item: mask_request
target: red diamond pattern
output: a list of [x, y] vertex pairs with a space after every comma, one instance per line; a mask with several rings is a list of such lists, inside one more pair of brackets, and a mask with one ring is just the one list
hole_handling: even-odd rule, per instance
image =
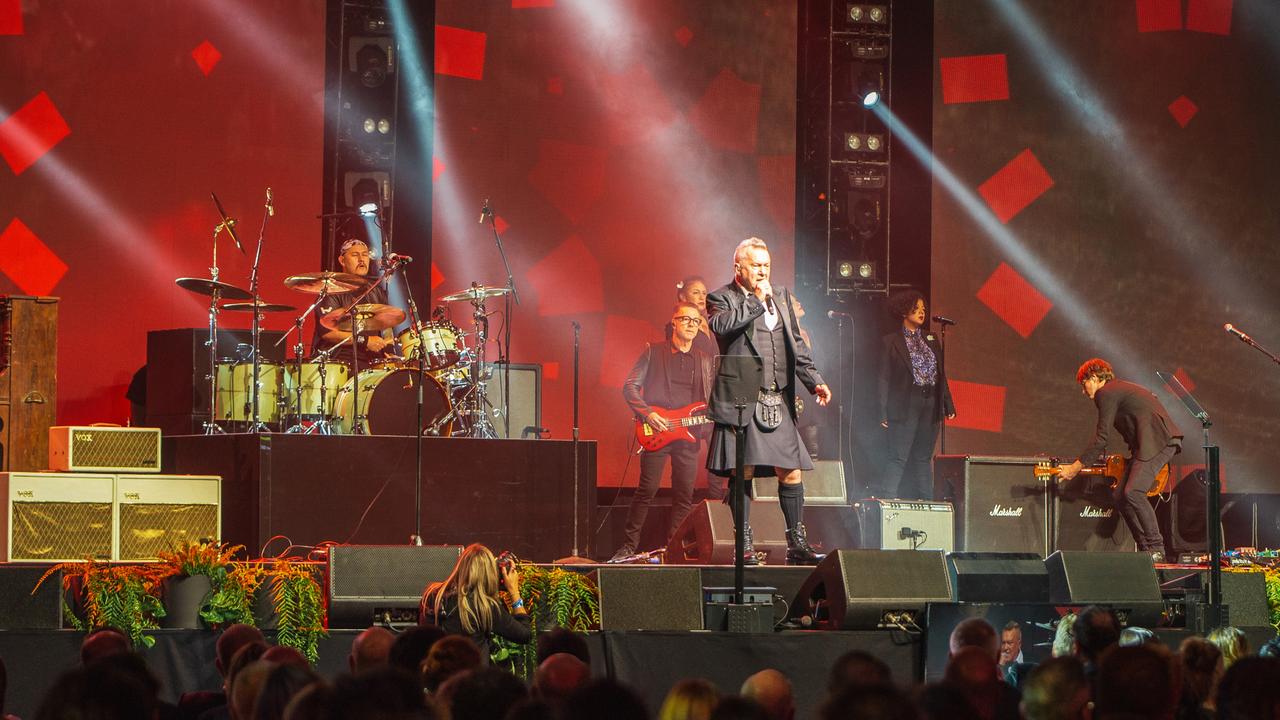
[[506, 231], [510, 226], [501, 215], [494, 218], [494, 227], [499, 235], [504, 235]]
[[1006, 54], [992, 54], [988, 55], [941, 58], [940, 62], [943, 102], [948, 104], [1008, 100], [1010, 96], [1009, 89]]
[[47, 94], [42, 92], [0, 124], [0, 152], [15, 174], [20, 174], [70, 134], [70, 129]]
[[192, 50], [191, 55], [193, 59], [203, 74], [208, 77], [222, 58], [222, 54], [210, 41], [206, 40]]
[[687, 47], [693, 38], [693, 32], [686, 26], [682, 26], [674, 33], [676, 41], [683, 47]]
[[572, 236], [545, 256], [528, 271], [527, 278], [537, 296], [537, 311], [540, 316], [554, 316], [600, 312], [604, 308], [602, 274], [599, 262], [582, 240], [576, 236]]
[[956, 417], [945, 421], [948, 427], [953, 427], [998, 433], [1002, 432], [1007, 387], [949, 379], [948, 384], [956, 410]]
[[487, 34], [449, 26], [437, 25], [435, 29], [435, 73], [480, 81], [483, 77]]
[[1186, 29], [1194, 31], [1222, 35], [1230, 35], [1233, 6], [1233, 0], [1188, 0]]
[[1181, 127], [1185, 128], [1198, 111], [1198, 107], [1189, 99], [1185, 96], [1180, 96], [1169, 105], [1168, 109], [1175, 120]]
[[0, 0], [0, 36], [11, 35], [23, 35], [23, 27], [21, 7], [21, 0]]
[[1181, 7], [1181, 0], [1136, 0], [1136, 17], [1139, 32], [1155, 32], [1175, 30], [1180, 30], [1182, 26]]
[[1053, 186], [1054, 182], [1045, 169], [1029, 149], [1023, 151], [986, 181], [978, 188], [979, 192], [1002, 223], [1006, 223]]
[[712, 81], [703, 95], [691, 109], [688, 116], [691, 123], [712, 147], [733, 152], [752, 153], [756, 151], [757, 137], [757, 126], [762, 90], [761, 85], [744, 81], [728, 68], [724, 68]]
[[50, 294], [68, 270], [67, 265], [21, 221], [15, 218], [0, 236], [0, 271], [16, 284], [24, 294], [40, 296]]
[[1027, 339], [1054, 305], [1038, 291], [1008, 264], [1002, 262], [979, 290], [976, 297], [1002, 320], [1017, 332], [1022, 338]]
[[433, 291], [444, 282], [445, 278], [443, 274], [439, 269], [436, 263], [431, 263], [430, 283], [430, 287]]

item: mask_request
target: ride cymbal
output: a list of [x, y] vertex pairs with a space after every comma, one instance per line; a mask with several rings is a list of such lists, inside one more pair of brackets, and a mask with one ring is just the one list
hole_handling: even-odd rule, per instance
[[231, 284], [204, 278], [179, 278], [174, 281], [178, 286], [195, 293], [212, 297], [216, 292], [222, 299], [231, 300], [252, 300], [252, 294], [245, 290]]
[[322, 293], [336, 293], [353, 291], [365, 287], [370, 282], [366, 277], [353, 274], [331, 271], [323, 271], [294, 275], [284, 279], [284, 285], [288, 288], [302, 292], [317, 294]]
[[373, 303], [364, 303], [354, 307], [353, 312], [346, 308], [341, 308], [327, 314], [320, 319], [321, 325], [329, 329], [344, 332], [352, 332], [352, 314], [358, 315], [362, 322], [362, 328], [366, 331], [378, 331], [395, 326], [404, 321], [406, 316], [404, 311], [399, 308], [389, 305]]
[[511, 288], [503, 287], [489, 287], [482, 285], [475, 285], [466, 289], [440, 298], [441, 302], [472, 301], [508, 294]]

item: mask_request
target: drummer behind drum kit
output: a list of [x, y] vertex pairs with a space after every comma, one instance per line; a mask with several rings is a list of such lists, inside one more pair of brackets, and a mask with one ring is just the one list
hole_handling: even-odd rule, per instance
[[[510, 289], [472, 284], [471, 288], [440, 298], [444, 302], [469, 302], [473, 307], [474, 332], [467, 333], [445, 319], [443, 308], [437, 308], [431, 321], [420, 321], [398, 334], [399, 353], [361, 362], [356, 355], [344, 357], [345, 342], [303, 358], [302, 328], [308, 316], [331, 294], [365, 291], [371, 279], [358, 275], [329, 271], [292, 275], [283, 282], [287, 288], [319, 297], [295, 319], [291, 332], [298, 331], [292, 361], [258, 361], [258, 419], [253, 418], [252, 345], [242, 345], [237, 358], [216, 358], [210, 342], [212, 377], [206, 376], [214, 402], [206, 432], [251, 431], [256, 423], [271, 431], [329, 434], [413, 435], [418, 419], [418, 384], [423, 390], [421, 433], [441, 436], [498, 437], [489, 416], [496, 411], [487, 398], [484, 350], [488, 337], [488, 314], [484, 300], [508, 293]], [[216, 337], [218, 315], [223, 311], [268, 313], [297, 312], [296, 306], [252, 301], [250, 292], [215, 279], [180, 278], [175, 282], [182, 288], [211, 298], [209, 317], [210, 339]], [[323, 327], [350, 333], [375, 332], [395, 327], [406, 319], [405, 312], [391, 305], [361, 302], [321, 317]], [[469, 348], [465, 341], [469, 336], [476, 340]]]

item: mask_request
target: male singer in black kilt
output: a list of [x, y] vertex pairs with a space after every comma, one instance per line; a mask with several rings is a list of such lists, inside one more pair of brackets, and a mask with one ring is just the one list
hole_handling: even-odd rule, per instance
[[[740, 365], [724, 360], [718, 369], [711, 397], [711, 414], [715, 421], [706, 467], [719, 476], [732, 476], [736, 466], [735, 426], [742, 420], [746, 448], [744, 475], [748, 482], [755, 474], [774, 473], [779, 481], [779, 501], [787, 525], [788, 563], [813, 564], [822, 558], [808, 543], [803, 520], [804, 492], [801, 471], [814, 469], [796, 426], [795, 379], [816, 396], [819, 405], [826, 405], [832, 395], [812, 361], [806, 342], [801, 340], [791, 295], [785, 288], [774, 289], [770, 283], [771, 260], [765, 241], [752, 237], [739, 244], [734, 253], [735, 280], [707, 296], [709, 323], [722, 355], [754, 358], [745, 373]], [[744, 563], [755, 564], [747, 502], [744, 507]], [[746, 399], [746, 409], [736, 407], [735, 399]]]

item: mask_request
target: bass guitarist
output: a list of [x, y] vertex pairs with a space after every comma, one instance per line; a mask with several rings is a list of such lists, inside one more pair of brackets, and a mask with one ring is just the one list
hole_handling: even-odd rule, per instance
[[[648, 345], [636, 362], [623, 385], [623, 396], [635, 413], [653, 432], [662, 433], [672, 429], [667, 415], [660, 411], [706, 402], [710, 393], [713, 358], [693, 345], [704, 321], [699, 308], [688, 301], [675, 304], [671, 324], [673, 329], [670, 343]], [[671, 461], [672, 495], [671, 520], [666, 536], [668, 540], [692, 508], [693, 487], [698, 468], [698, 454], [702, 445], [701, 434], [695, 434], [693, 442], [678, 440], [654, 450], [644, 450], [641, 456], [639, 484], [629, 509], [622, 544], [610, 561], [615, 562], [634, 555], [649, 507], [660, 483], [669, 456]]]
[[1093, 400], [1098, 412], [1096, 431], [1092, 442], [1074, 463], [1061, 469], [1061, 480], [1066, 481], [1078, 475], [1086, 463], [1093, 464], [1101, 460], [1115, 432], [1125, 441], [1133, 455], [1127, 476], [1117, 484], [1115, 503], [1135, 540], [1139, 551], [1150, 553], [1156, 562], [1163, 562], [1163, 540], [1147, 492], [1156, 481], [1157, 475], [1181, 449], [1183, 435], [1154, 394], [1139, 385], [1116, 379], [1111, 365], [1101, 358], [1093, 358], [1081, 365], [1077, 373], [1077, 380], [1086, 396]]

